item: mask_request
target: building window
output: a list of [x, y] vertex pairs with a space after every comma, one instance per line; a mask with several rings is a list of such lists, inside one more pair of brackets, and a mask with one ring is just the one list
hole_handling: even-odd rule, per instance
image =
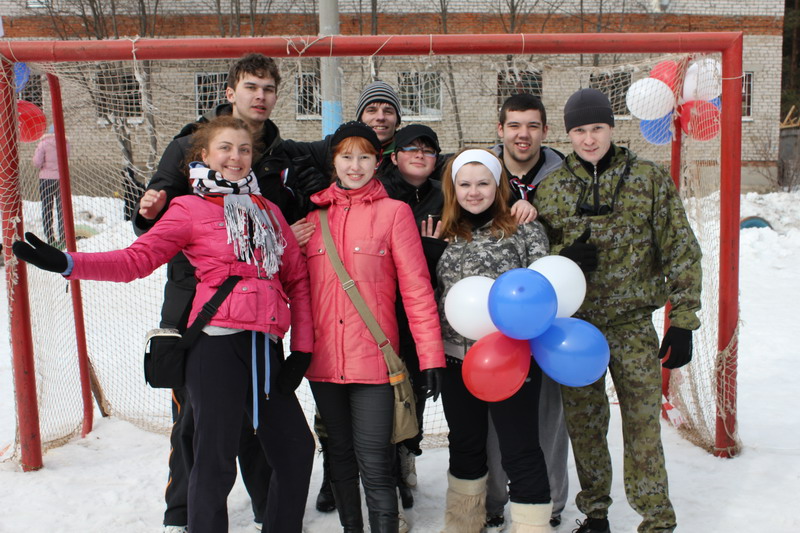
[[296, 118], [301, 119], [317, 119], [321, 117], [322, 111], [321, 82], [319, 68], [318, 64], [309, 69], [299, 72], [295, 77], [296, 105]]
[[743, 76], [742, 93], [742, 118], [751, 118], [752, 116], [753, 81], [754, 73], [752, 72], [744, 72]]
[[197, 116], [200, 117], [212, 110], [218, 105], [226, 102], [226, 91], [228, 74], [225, 72], [219, 72], [215, 73], [195, 73], [195, 89], [196, 111]]
[[594, 74], [590, 75], [589, 87], [599, 90], [608, 96], [613, 112], [615, 116], [625, 116], [629, 115], [626, 103], [626, 94], [631, 85], [631, 72], [626, 72], [617, 72]]
[[43, 108], [43, 87], [42, 76], [31, 73], [25, 86], [18, 94], [18, 98], [21, 100], [25, 100], [32, 103], [40, 108]]
[[122, 67], [109, 66], [101, 69], [96, 76], [96, 102], [98, 115], [109, 120], [116, 118], [141, 118], [143, 114], [140, 87], [133, 73], [126, 73]]
[[514, 69], [510, 69], [497, 74], [497, 97], [498, 107], [501, 107], [507, 98], [515, 94], [519, 94], [524, 93], [533, 95], [542, 98], [542, 76], [540, 72], [536, 71], [522, 71]]
[[442, 114], [442, 102], [441, 79], [440, 72], [400, 72], [398, 76], [399, 97], [402, 109], [401, 114], [410, 117], [419, 118], [440, 119]]
[[45, 8], [50, 6], [51, 0], [26, 0], [26, 8]]

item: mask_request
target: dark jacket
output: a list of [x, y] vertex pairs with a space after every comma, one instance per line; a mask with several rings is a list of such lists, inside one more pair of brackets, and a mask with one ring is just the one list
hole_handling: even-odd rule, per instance
[[420, 187], [414, 187], [405, 180], [396, 166], [392, 165], [389, 170], [379, 177], [390, 198], [402, 201], [410, 206], [414, 215], [417, 226], [429, 216], [439, 220], [443, 206], [443, 196], [440, 179], [435, 170], [433, 175]]

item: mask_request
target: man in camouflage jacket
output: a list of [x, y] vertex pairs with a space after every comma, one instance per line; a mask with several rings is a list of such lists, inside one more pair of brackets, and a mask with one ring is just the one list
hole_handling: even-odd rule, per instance
[[[669, 353], [662, 366], [675, 369], [691, 361], [692, 331], [699, 327], [701, 280], [701, 252], [671, 178], [662, 168], [611, 142], [614, 120], [608, 97], [594, 89], [582, 89], [571, 96], [565, 108], [565, 123], [574, 151], [566, 158], [564, 165], [539, 186], [535, 203], [550, 238], [551, 252], [574, 259], [586, 273], [587, 291], [584, 303], [575, 316], [596, 325], [604, 334], [612, 351], [609, 368], [619, 400], [624, 434], [624, 485], [629, 504], [643, 517], [638, 532], [673, 532], [677, 519], [669, 499], [666, 469], [660, 435], [661, 371], [658, 359]], [[587, 517], [578, 533], [610, 533], [607, 517], [610, 504], [611, 461], [606, 438], [609, 422], [609, 406], [603, 378], [592, 385], [578, 388], [562, 387], [563, 401], [581, 487], [575, 503]], [[652, 312], [670, 301], [670, 327], [659, 350], [657, 335], [651, 320]]]

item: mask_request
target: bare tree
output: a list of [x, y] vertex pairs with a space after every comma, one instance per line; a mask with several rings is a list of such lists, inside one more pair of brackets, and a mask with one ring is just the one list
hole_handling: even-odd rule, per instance
[[[450, 57], [446, 56], [446, 66], [447, 81], [446, 86], [452, 103], [456, 128], [458, 147], [462, 147], [464, 143], [464, 139], [462, 122], [453, 72], [453, 67]], [[441, 17], [442, 33], [447, 35], [448, 31], [448, 16], [449, 0], [439, 0], [440, 13]]]

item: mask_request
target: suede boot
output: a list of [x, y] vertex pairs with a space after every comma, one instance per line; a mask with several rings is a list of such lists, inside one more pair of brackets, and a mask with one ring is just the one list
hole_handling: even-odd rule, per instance
[[512, 502], [510, 505], [510, 512], [512, 525], [509, 533], [551, 533], [550, 519], [552, 508], [552, 503], [542, 504], [525, 504]]
[[448, 489], [446, 495], [445, 526], [442, 533], [480, 533], [485, 521], [485, 507], [487, 475], [475, 480], [468, 480], [456, 478], [448, 472]]

